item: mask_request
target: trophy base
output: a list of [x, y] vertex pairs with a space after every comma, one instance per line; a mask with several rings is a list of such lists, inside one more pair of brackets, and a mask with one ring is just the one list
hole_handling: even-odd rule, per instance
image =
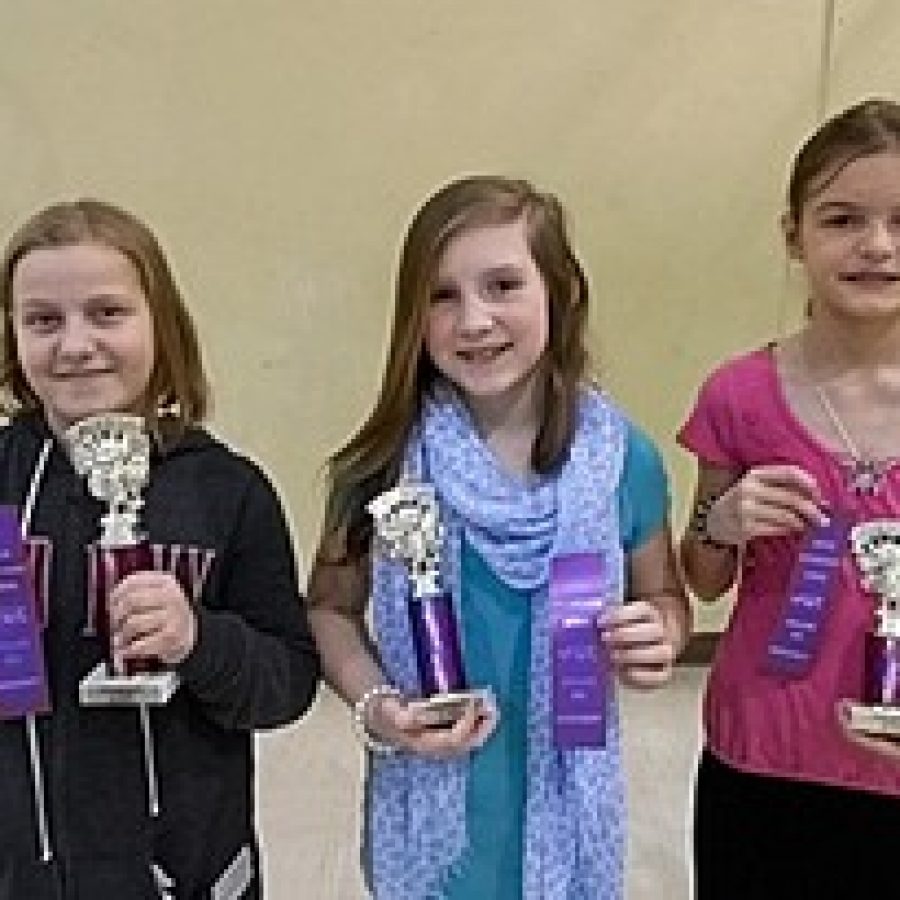
[[900, 706], [893, 707], [853, 703], [849, 705], [849, 726], [852, 730], [866, 734], [900, 738]]
[[489, 688], [435, 694], [426, 698], [412, 700], [407, 704], [409, 709], [415, 713], [419, 721], [427, 728], [444, 728], [452, 726], [464, 713], [468, 705], [474, 702], [476, 707], [484, 710], [493, 709], [496, 705], [493, 693]]
[[79, 700], [82, 706], [133, 706], [148, 705], [157, 706], [167, 704], [175, 693], [180, 683], [180, 676], [175, 671], [145, 672], [132, 675], [120, 676], [110, 674], [105, 663], [100, 663], [83, 678], [79, 686]]

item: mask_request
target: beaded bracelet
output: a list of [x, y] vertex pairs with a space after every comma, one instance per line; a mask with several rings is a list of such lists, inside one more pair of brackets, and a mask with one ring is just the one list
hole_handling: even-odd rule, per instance
[[369, 730], [366, 720], [369, 706], [373, 700], [384, 697], [394, 697], [399, 698], [403, 696], [399, 689], [389, 684], [382, 684], [374, 686], [365, 692], [354, 705], [352, 711], [352, 725], [355, 736], [366, 749], [372, 752], [380, 754], [390, 754], [396, 752], [396, 747], [386, 742], [376, 739]]
[[708, 519], [711, 509], [723, 494], [718, 492], [697, 501], [688, 527], [689, 531], [695, 535], [700, 544], [719, 550], [725, 550], [733, 552], [737, 550], [736, 545], [717, 540], [710, 534], [708, 526]]

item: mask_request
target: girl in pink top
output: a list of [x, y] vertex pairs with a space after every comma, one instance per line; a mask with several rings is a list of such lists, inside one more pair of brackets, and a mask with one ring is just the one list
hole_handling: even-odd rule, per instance
[[[783, 340], [726, 362], [709, 377], [678, 440], [699, 458], [694, 516], [681, 548], [686, 577], [699, 598], [714, 600], [738, 583], [737, 602], [711, 671], [705, 704], [706, 747], [700, 758], [695, 797], [694, 861], [697, 899], [877, 897], [879, 889], [898, 882], [888, 871], [900, 847], [900, 752], [886, 740], [858, 737], [845, 726], [845, 701], [863, 693], [864, 636], [873, 624], [875, 598], [864, 590], [847, 539], [848, 526], [860, 521], [900, 517], [900, 104], [872, 99], [856, 105], [824, 124], [803, 146], [795, 159], [782, 224], [789, 254], [803, 266], [809, 284], [808, 318], [801, 330]], [[818, 570], [824, 611], [807, 623], [802, 655], [785, 637], [786, 607], [801, 576], [795, 567], [817, 534], [831, 536], [837, 548]]]

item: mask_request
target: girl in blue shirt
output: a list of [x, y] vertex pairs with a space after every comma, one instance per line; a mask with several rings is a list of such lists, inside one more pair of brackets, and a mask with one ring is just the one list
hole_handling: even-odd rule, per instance
[[[624, 845], [624, 802], [615, 691], [609, 691], [605, 748], [558, 749], [552, 737], [552, 660], [548, 586], [551, 559], [565, 553], [590, 551], [603, 555], [609, 603], [596, 625], [620, 681], [648, 689], [665, 684], [689, 630], [688, 609], [673, 560], [665, 473], [655, 449], [608, 398], [588, 382], [584, 336], [588, 297], [586, 278], [569, 245], [559, 202], [522, 181], [479, 175], [450, 183], [426, 201], [408, 229], [398, 272], [393, 330], [380, 397], [362, 429], [331, 459], [329, 500], [323, 535], [310, 583], [311, 616], [326, 676], [365, 728], [369, 746], [385, 751], [372, 757], [367, 784], [365, 863], [370, 887], [376, 898], [465, 900], [528, 897], [567, 900], [622, 897]], [[417, 693], [417, 676], [407, 614], [405, 573], [371, 551], [372, 531], [366, 503], [396, 483], [401, 473], [428, 481], [435, 488], [447, 534], [443, 571], [460, 618], [465, 666], [470, 684], [491, 687], [496, 704], [471, 704], [450, 727], [431, 728], [410, 700]]]

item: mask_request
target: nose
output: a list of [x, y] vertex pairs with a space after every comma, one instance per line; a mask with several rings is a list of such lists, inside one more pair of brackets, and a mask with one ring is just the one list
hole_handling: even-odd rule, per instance
[[866, 229], [864, 236], [863, 250], [870, 256], [880, 259], [890, 256], [895, 252], [897, 244], [897, 238], [889, 223], [881, 219], [876, 219]]
[[484, 300], [478, 293], [468, 292], [462, 296], [459, 308], [458, 328], [461, 334], [468, 335], [477, 335], [489, 331], [493, 325], [493, 318], [487, 305]]
[[93, 330], [89, 322], [78, 316], [67, 316], [59, 333], [58, 352], [65, 357], [81, 359], [90, 356], [94, 349], [95, 345]]

